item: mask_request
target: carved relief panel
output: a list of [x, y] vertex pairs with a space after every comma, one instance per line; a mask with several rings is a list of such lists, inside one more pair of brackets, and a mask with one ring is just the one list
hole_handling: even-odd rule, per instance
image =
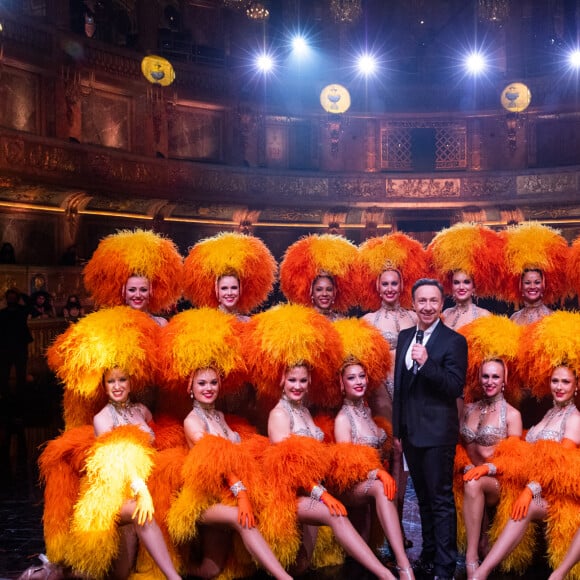
[[83, 87], [83, 95], [81, 101], [81, 111], [82, 141], [113, 148], [130, 150], [131, 145], [130, 134], [131, 125], [130, 106], [130, 100], [122, 95], [114, 94], [93, 88]]
[[3, 66], [1, 71], [0, 94], [0, 126], [21, 131], [33, 133], [39, 132], [39, 120], [37, 112], [39, 108], [39, 83], [37, 75], [32, 74], [5, 66]]
[[223, 139], [224, 117], [224, 111], [181, 106], [176, 106], [169, 120], [168, 132], [169, 136], [169, 155], [175, 158], [205, 160], [210, 161], [221, 161], [223, 157]]

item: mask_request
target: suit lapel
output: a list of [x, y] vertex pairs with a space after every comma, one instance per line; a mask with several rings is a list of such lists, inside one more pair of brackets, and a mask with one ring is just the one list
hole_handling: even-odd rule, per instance
[[[410, 345], [415, 333], [415, 327], [412, 327], [412, 329], [408, 329], [409, 330], [408, 335], [404, 337], [404, 342], [402, 343], [402, 347], [399, 351], [399, 361], [395, 361], [399, 364], [396, 365], [397, 376], [395, 378], [395, 384], [400, 384], [402, 372], [405, 367], [405, 360], [407, 351]], [[401, 332], [407, 333], [407, 329]]]

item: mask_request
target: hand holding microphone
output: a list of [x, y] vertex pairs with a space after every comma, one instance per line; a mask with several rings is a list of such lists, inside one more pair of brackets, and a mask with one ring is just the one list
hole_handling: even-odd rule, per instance
[[[424, 331], [418, 328], [416, 335], [416, 340], [415, 344], [412, 349], [411, 356], [413, 360], [412, 372], [415, 376], [418, 372], [419, 366], [419, 360], [426, 351], [424, 347], [420, 349], [417, 348], [417, 344], [418, 345], [422, 346], [424, 335]], [[420, 364], [424, 364], [425, 360]]]

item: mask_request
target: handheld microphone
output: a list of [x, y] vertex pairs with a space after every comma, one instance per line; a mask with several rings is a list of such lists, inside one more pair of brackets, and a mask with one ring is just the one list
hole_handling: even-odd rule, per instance
[[[416, 344], [422, 344], [424, 335], [424, 331], [420, 329], [418, 329], [416, 335]], [[418, 372], [419, 365], [417, 361], [415, 360], [414, 359], [413, 363], [412, 372], [415, 376]]]

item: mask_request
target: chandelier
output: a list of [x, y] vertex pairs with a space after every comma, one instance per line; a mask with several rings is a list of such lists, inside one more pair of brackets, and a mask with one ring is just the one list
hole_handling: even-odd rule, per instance
[[478, 15], [480, 20], [487, 21], [496, 24], [503, 22], [509, 16], [510, 8], [510, 0], [478, 0]]
[[330, 0], [330, 9], [335, 22], [340, 23], [354, 23], [361, 15], [362, 11], [361, 0]]
[[269, 11], [263, 3], [259, 2], [251, 2], [246, 11], [248, 18], [255, 20], [266, 20], [269, 16]]

